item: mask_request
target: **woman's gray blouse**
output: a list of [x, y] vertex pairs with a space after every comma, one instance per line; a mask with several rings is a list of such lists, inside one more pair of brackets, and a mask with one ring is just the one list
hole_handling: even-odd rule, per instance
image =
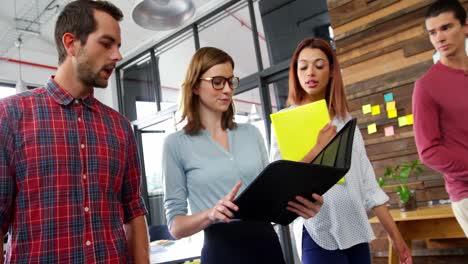
[[222, 198], [228, 194], [239, 180], [244, 183], [238, 193], [245, 189], [268, 163], [268, 157], [262, 136], [255, 126], [248, 124], [237, 124], [237, 128], [228, 131], [229, 151], [213, 140], [208, 131], [203, 130], [196, 135], [189, 135], [182, 131], [175, 132], [166, 138], [163, 149], [162, 173], [164, 181], [164, 205], [167, 221], [170, 227], [175, 216], [188, 214], [188, 203], [192, 214], [211, 208]]

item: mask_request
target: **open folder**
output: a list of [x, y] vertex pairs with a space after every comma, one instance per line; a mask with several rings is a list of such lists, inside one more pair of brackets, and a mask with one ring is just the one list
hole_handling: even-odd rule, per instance
[[356, 127], [356, 119], [352, 119], [345, 125], [311, 163], [306, 163], [284, 160], [280, 160], [270, 163], [257, 177], [233, 202], [240, 208], [234, 215], [235, 219], [255, 220], [279, 223], [286, 226], [299, 216], [298, 215], [286, 209], [288, 201], [293, 201], [297, 195], [313, 200], [310, 194], [314, 193], [322, 195], [340, 180], [348, 171], [351, 165], [351, 158], [354, 134]]

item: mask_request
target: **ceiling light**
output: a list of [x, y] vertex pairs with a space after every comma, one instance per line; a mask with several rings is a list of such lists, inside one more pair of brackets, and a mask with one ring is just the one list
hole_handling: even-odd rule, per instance
[[21, 51], [22, 41], [21, 37], [18, 37], [17, 42], [16, 40], [15, 44], [18, 49], [18, 56], [19, 72], [19, 76], [18, 80], [16, 84], [16, 93], [18, 94], [24, 92], [28, 90], [26, 85], [22, 79], [22, 75], [21, 62], [22, 64], [21, 57]]
[[138, 0], [132, 12], [132, 17], [136, 24], [146, 29], [160, 31], [177, 28], [190, 19], [195, 14], [195, 6], [191, 0]]

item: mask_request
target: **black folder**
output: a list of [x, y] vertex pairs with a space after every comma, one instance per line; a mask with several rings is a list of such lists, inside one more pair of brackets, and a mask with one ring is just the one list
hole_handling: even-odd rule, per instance
[[356, 127], [357, 119], [351, 119], [337, 134], [312, 162], [308, 163], [280, 160], [270, 163], [244, 191], [238, 195], [234, 202], [239, 208], [238, 212], [234, 212], [234, 219], [252, 220], [272, 222], [287, 225], [299, 216], [298, 215], [286, 209], [288, 201], [294, 200], [297, 195], [313, 200], [310, 194], [314, 193], [322, 195], [339, 181], [349, 170], [351, 163], [351, 158], [354, 134]]

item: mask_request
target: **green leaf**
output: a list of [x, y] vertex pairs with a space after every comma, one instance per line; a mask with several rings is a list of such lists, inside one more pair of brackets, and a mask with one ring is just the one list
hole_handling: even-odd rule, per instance
[[391, 175], [392, 171], [393, 171], [392, 167], [388, 166], [387, 166], [384, 173], [384, 176], [387, 176]]
[[412, 168], [406, 167], [404, 169], [403, 167], [400, 171], [400, 178], [403, 179], [408, 179], [411, 169]]
[[399, 185], [397, 188], [397, 193], [401, 201], [405, 203], [408, 202], [409, 199], [412, 194], [408, 187], [404, 185]]
[[378, 183], [380, 187], [381, 187], [387, 184], [387, 182], [383, 177], [379, 177], [378, 179]]
[[394, 173], [391, 174], [391, 178], [397, 180], [398, 180], [400, 179], [400, 175], [399, 174], [394, 172]]
[[424, 170], [423, 171], [422, 167], [418, 166], [416, 168], [415, 166], [415, 171], [419, 174], [421, 174]]

